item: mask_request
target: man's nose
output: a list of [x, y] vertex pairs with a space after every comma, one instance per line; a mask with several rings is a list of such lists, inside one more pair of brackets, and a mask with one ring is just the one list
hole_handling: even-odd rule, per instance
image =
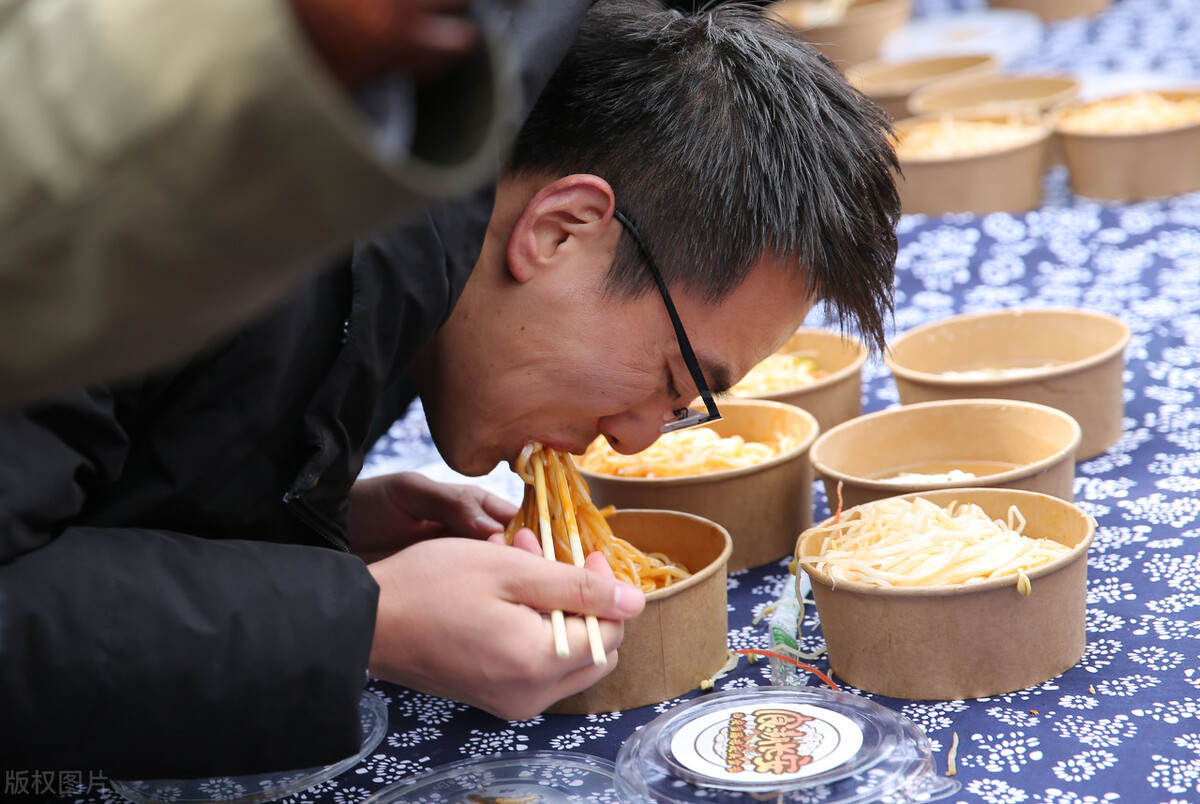
[[605, 417], [599, 421], [600, 431], [614, 450], [623, 454], [633, 454], [645, 449], [654, 443], [661, 434], [661, 429], [663, 425], [674, 418], [669, 406], [660, 405], [645, 405], [616, 415]]

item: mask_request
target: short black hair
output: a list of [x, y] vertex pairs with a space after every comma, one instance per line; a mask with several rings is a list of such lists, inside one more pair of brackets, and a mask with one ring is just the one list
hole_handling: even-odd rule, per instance
[[[830, 59], [795, 37], [786, 25], [753, 4], [725, 3], [690, 13], [666, 8], [654, 0], [603, 0], [590, 10], [571, 48], [520, 131], [506, 169], [513, 173], [591, 173], [606, 179], [614, 189], [618, 208], [636, 222], [668, 283], [680, 283], [716, 302], [743, 282], [751, 268], [768, 254], [784, 259], [808, 277], [814, 299], [845, 321], [852, 318], [871, 346], [884, 348], [884, 320], [891, 312], [899, 201], [895, 185], [897, 166], [887, 114], [851, 86]], [[608, 292], [635, 296], [654, 288], [633, 240], [625, 233], [609, 277]]]

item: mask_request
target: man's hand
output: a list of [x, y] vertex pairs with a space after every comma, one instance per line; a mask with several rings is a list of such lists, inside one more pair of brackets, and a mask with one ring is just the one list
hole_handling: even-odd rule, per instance
[[365, 82], [389, 72], [403, 73], [419, 84], [439, 77], [474, 51], [481, 43], [480, 31], [468, 13], [471, 0], [288, 0], [312, 46], [336, 79], [347, 89], [355, 89]]
[[[616, 667], [616, 649], [623, 637], [623, 620], [642, 612], [645, 600], [640, 589], [616, 580], [602, 555], [593, 553], [583, 569], [541, 558], [531, 531], [518, 533], [517, 548], [491, 542], [447, 538], [421, 542], [368, 568], [381, 588], [369, 669], [373, 676], [431, 694], [462, 701], [506, 719], [519, 720], [535, 716], [552, 703], [590, 686]], [[596, 614], [609, 661], [605, 667], [593, 666], [583, 618], [570, 614]], [[567, 611], [568, 659], [557, 658], [547, 612], [554, 609]]]
[[516, 506], [476, 486], [438, 483], [416, 473], [404, 472], [357, 481], [351, 491], [350, 550], [368, 563], [384, 558], [418, 541], [436, 537], [453, 536], [482, 539], [502, 531], [517, 512]]

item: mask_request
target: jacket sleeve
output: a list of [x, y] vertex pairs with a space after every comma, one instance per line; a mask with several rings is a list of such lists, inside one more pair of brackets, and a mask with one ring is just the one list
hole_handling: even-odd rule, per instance
[[128, 528], [62, 527], [87, 505], [87, 489], [121, 468], [125, 439], [106, 397], [81, 395], [69, 403], [0, 418], [0, 548], [0, 767], [35, 769], [95, 769], [112, 778], [185, 778], [313, 767], [353, 754], [360, 745], [359, 704], [372, 637], [378, 590], [361, 560], [332, 550], [261, 542], [207, 540], [180, 533]]
[[506, 116], [518, 93], [502, 31], [490, 31], [484, 51], [417, 95], [410, 148], [390, 160], [376, 147], [373, 126], [352, 100], [328, 78], [281, 0], [0, 0], [0, 263], [0, 406], [42, 397], [92, 382], [113, 380], [184, 357], [262, 309], [352, 240], [393, 222], [430, 201], [471, 191], [492, 178], [513, 128]]

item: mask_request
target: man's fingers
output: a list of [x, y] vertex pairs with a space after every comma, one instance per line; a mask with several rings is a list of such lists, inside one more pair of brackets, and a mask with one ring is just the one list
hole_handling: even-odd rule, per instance
[[536, 562], [531, 557], [517, 568], [508, 579], [513, 601], [542, 611], [559, 610], [575, 614], [593, 614], [602, 619], [623, 620], [641, 613], [646, 600], [640, 588], [615, 579], [609, 571], [580, 568], [562, 563], [543, 560]]

